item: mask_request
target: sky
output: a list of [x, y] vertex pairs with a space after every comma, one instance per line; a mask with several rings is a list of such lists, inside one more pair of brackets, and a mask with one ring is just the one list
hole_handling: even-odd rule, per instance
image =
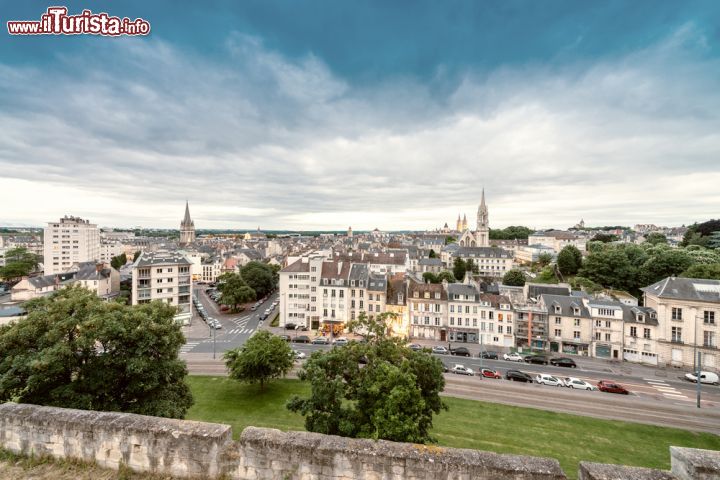
[[[196, 228], [216, 228], [401, 230], [438, 228], [464, 214], [473, 228], [482, 187], [486, 193], [492, 229], [521, 224], [536, 228], [568, 228], [583, 218], [587, 225], [687, 224], [720, 216], [720, 1], [458, 1], [367, 0], [362, 2], [249, 0], [237, 1], [120, 1], [50, 2], [0, 0], [0, 225], [39, 226], [67, 214], [84, 217], [102, 226], [178, 228], [187, 199]], [[147, 37], [55, 36], [10, 36], [5, 25], [8, 20], [38, 20], [49, 5], [66, 5], [71, 15], [86, 9], [150, 21], [152, 31]]]

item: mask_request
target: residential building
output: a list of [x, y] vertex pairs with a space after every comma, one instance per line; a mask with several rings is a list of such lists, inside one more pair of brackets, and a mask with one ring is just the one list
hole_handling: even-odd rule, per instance
[[223, 262], [218, 258], [216, 257], [204, 258], [201, 263], [202, 271], [201, 280], [206, 283], [212, 283], [216, 282], [218, 278], [222, 273]]
[[586, 304], [592, 320], [592, 333], [591, 356], [598, 358], [617, 360], [622, 358], [624, 339], [624, 313], [623, 304], [617, 301], [597, 299], [587, 299]]
[[582, 298], [569, 296], [546, 294], [542, 294], [540, 298], [540, 305], [546, 309], [548, 320], [548, 334], [550, 351], [589, 356], [593, 339], [592, 317], [589, 310], [585, 305]]
[[161, 251], [155, 252], [143, 252], [134, 263], [132, 269], [132, 304], [135, 305], [157, 300], [163, 301], [178, 308], [178, 313], [175, 317], [176, 321], [189, 324], [192, 315], [191, 304], [192, 281], [191, 270], [191, 262], [181, 252]]
[[658, 363], [662, 365], [669, 365], [684, 368], [695, 367], [697, 362], [697, 353], [701, 353], [702, 367], [709, 370], [718, 370], [718, 344], [720, 316], [720, 280], [669, 277], [642, 289], [644, 299], [643, 304], [656, 312], [658, 323], [657, 333]]
[[502, 277], [508, 271], [514, 267], [513, 254], [510, 252], [498, 247], [461, 247], [452, 253], [449, 264], [445, 267], [452, 270], [454, 258], [462, 258], [465, 262], [472, 261], [477, 267], [477, 274], [488, 277]]
[[11, 289], [11, 301], [25, 301], [49, 294], [62, 288], [79, 283], [96, 294], [97, 296], [106, 300], [116, 297], [120, 291], [120, 273], [108, 264], [92, 262], [81, 262], [70, 267], [69, 271], [50, 275], [31, 277], [25, 277]]
[[651, 365], [658, 365], [658, 334], [659, 324], [655, 310], [649, 307], [629, 306], [623, 306], [624, 318], [624, 333], [623, 360], [635, 363], [643, 363]]
[[587, 238], [573, 232], [554, 230], [536, 232], [528, 237], [528, 245], [542, 245], [553, 249], [558, 254], [565, 246], [572, 245], [582, 252], [586, 251]]
[[530, 264], [538, 261], [543, 254], [549, 254], [554, 260], [557, 255], [555, 248], [539, 244], [533, 244], [535, 245], [519, 246], [515, 252], [515, 259], [517, 263], [524, 264]]
[[95, 262], [100, 259], [100, 240], [98, 226], [78, 217], [66, 216], [55, 222], [49, 222], [44, 231], [44, 275], [50, 275], [68, 271], [74, 264], [87, 261]]
[[410, 337], [414, 338], [438, 340], [444, 342], [448, 340], [447, 313], [447, 293], [442, 284], [431, 284], [421, 283], [411, 278], [409, 279], [407, 300], [410, 319]]
[[428, 272], [437, 274], [446, 269], [445, 268], [440, 258], [422, 258], [418, 260], [418, 272], [423, 273]]

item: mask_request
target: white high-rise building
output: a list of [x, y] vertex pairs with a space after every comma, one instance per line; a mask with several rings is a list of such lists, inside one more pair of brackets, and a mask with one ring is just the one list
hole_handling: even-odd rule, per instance
[[100, 241], [99, 230], [96, 224], [92, 224], [87, 220], [71, 216], [65, 216], [57, 222], [49, 222], [44, 231], [44, 275], [49, 275], [68, 271], [74, 264], [83, 262], [96, 261], [100, 260]]
[[180, 252], [157, 251], [159, 252], [143, 252], [135, 261], [132, 268], [132, 305], [147, 303], [153, 300], [160, 300], [178, 308], [178, 313], [175, 317], [175, 321], [188, 325], [192, 316], [191, 301], [192, 284], [191, 269], [192, 262], [186, 258], [184, 254]]

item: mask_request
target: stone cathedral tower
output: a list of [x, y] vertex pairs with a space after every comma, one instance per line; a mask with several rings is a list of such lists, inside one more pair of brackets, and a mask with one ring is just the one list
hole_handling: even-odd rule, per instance
[[180, 245], [184, 246], [194, 242], [195, 240], [195, 230], [194, 223], [191, 219], [189, 211], [189, 206], [186, 200], [186, 206], [184, 218], [181, 223], [180, 228], [180, 239], [179, 241]]

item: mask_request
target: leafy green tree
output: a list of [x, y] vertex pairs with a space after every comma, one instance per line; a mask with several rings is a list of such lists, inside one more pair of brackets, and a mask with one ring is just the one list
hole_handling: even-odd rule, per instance
[[139, 256], [140, 256], [142, 252], [139, 250], [135, 252], [133, 258], [133, 262], [135, 262]]
[[549, 253], [541, 253], [538, 257], [537, 263], [542, 267], [544, 267], [552, 263], [553, 258], [551, 254]]
[[253, 289], [258, 297], [264, 297], [276, 286], [275, 273], [276, 273], [270, 265], [263, 263], [254, 261], [247, 264], [241, 268], [240, 274], [248, 286]]
[[422, 276], [423, 280], [427, 283], [431, 283], [435, 284], [440, 283], [440, 279], [439, 281], [437, 274], [436, 276], [433, 272], [424, 272]]
[[256, 300], [256, 292], [252, 288], [248, 286], [244, 279], [237, 273], [227, 272], [218, 277], [218, 284], [217, 288], [221, 292], [220, 303], [229, 306], [233, 312], [236, 312], [241, 304], [250, 302]]
[[117, 270], [118, 270], [127, 263], [127, 258], [125, 253], [121, 253], [123, 254], [116, 256], [111, 259], [111, 266]]
[[527, 227], [521, 226], [510, 226], [504, 229], [490, 229], [490, 239], [495, 240], [503, 240], [526, 239], [533, 233], [533, 230]]
[[445, 384], [440, 360], [423, 352], [413, 352], [404, 345], [404, 340], [389, 337], [387, 323], [392, 314], [381, 314], [371, 320], [361, 313], [359, 320], [348, 325], [354, 331], [367, 331], [368, 342], [364, 343], [351, 342], [347, 346], [313, 354], [299, 373], [300, 380], [310, 382], [311, 392], [307, 399], [296, 396], [288, 400], [287, 409], [305, 416], [305, 427], [308, 431], [349, 437], [368, 438], [417, 443], [434, 441], [430, 434], [433, 416], [446, 408], [440, 396]]
[[429, 253], [429, 258], [437, 258], [437, 255], [433, 248], [431, 249]]
[[685, 251], [678, 249], [667, 249], [660, 251], [648, 258], [641, 268], [641, 282], [645, 285], [649, 285], [669, 276], [676, 276], [687, 270], [691, 266], [692, 261]]
[[581, 269], [579, 275], [605, 287], [629, 291], [638, 289], [638, 280], [639, 270], [637, 266], [632, 263], [623, 249], [608, 246], [607, 248], [597, 249], [592, 251], [585, 260]]
[[650, 244], [653, 245], [664, 244], [668, 244], [668, 242], [667, 238], [664, 234], [657, 232], [653, 232], [649, 234], [648, 234], [645, 241]]
[[292, 350], [286, 341], [266, 330], [261, 330], [247, 340], [243, 346], [236, 349], [228, 350], [223, 356], [231, 378], [251, 384], [259, 383], [262, 391], [266, 383], [273, 379], [286, 375], [292, 367], [294, 359]]
[[567, 245], [559, 252], [556, 262], [558, 267], [562, 275], [576, 275], [582, 265], [582, 254], [577, 247], [571, 245]]
[[524, 273], [517, 269], [510, 269], [503, 277], [503, 284], [510, 286], [524, 286], [526, 282], [526, 278]]
[[191, 392], [185, 381], [187, 370], [185, 363], [177, 358], [184, 339], [180, 326], [172, 319], [178, 309], [160, 301], [136, 306], [127, 306], [114, 302], [104, 302], [87, 289], [77, 286], [62, 289], [49, 296], [32, 300], [23, 305], [28, 313], [27, 317], [13, 324], [0, 327], [0, 400], [81, 409], [128, 412], [156, 416], [182, 418], [193, 403]]
[[600, 233], [598, 233], [590, 240], [593, 241], [605, 243], [615, 242], [618, 238], [616, 235], [612, 234]]
[[691, 266], [680, 275], [682, 277], [700, 279], [711, 279], [720, 280], [720, 263], [716, 263], [714, 264], [696, 264]]
[[27, 275], [36, 270], [39, 262], [39, 257], [23, 247], [17, 247], [6, 251], [4, 256], [5, 258], [5, 266], [0, 268], [0, 278], [7, 280], [15, 280]]
[[453, 283], [457, 281], [452, 272], [448, 271], [449, 270], [445, 270], [441, 272], [437, 275], [438, 284], [439, 283], [443, 283], [441, 282], [446, 281], [449, 283]]
[[455, 237], [451, 236], [447, 236], [444, 241], [445, 245], [448, 245], [452, 243], [456, 243], [457, 241], [457, 239]]
[[465, 274], [467, 270], [466, 264], [462, 258], [456, 257], [453, 262], [453, 274], [455, 278], [461, 281], [465, 278]]

